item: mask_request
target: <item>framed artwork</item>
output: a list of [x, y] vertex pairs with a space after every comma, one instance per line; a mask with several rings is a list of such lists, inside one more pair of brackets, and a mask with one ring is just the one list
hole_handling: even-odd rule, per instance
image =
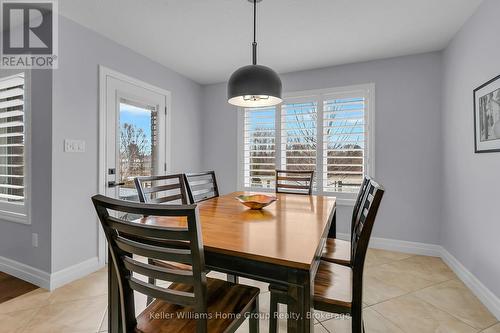
[[475, 153], [496, 152], [500, 152], [500, 75], [473, 90], [474, 104], [474, 124], [475, 146]]

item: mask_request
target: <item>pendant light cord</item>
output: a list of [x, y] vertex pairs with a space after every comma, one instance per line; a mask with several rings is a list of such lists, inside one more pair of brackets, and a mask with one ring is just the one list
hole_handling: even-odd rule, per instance
[[253, 51], [253, 65], [256, 65], [257, 63], [257, 51], [256, 32], [256, 0], [253, 1], [254, 5], [254, 30], [252, 47]]

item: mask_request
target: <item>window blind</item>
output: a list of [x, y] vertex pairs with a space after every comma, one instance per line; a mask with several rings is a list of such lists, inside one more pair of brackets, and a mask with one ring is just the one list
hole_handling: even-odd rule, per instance
[[24, 89], [25, 81], [24, 74], [17, 75], [0, 79], [0, 202], [7, 202], [11, 203], [24, 204], [25, 197], [24, 172], [25, 125], [24, 102]]
[[317, 141], [317, 102], [302, 102], [300, 103], [283, 103], [281, 107], [281, 169], [285, 170], [316, 171]]
[[354, 192], [358, 190], [363, 178], [365, 161], [365, 97], [353, 97], [349, 98], [325, 99], [323, 107], [323, 188], [325, 192]]
[[276, 130], [276, 107], [264, 107], [258, 108], [245, 109], [244, 114], [244, 149], [243, 153], [244, 163], [244, 186], [247, 188], [274, 188], [274, 173], [276, 161], [276, 148], [275, 144]]

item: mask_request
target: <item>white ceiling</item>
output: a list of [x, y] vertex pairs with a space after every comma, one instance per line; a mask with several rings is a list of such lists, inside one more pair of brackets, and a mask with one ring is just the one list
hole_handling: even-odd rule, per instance
[[[258, 5], [258, 23], [259, 63], [273, 68], [281, 73], [439, 50], [444, 48], [466, 20], [475, 10], [482, 0], [265, 0]], [[252, 5], [246, 0], [60, 0], [59, 5], [61, 14], [202, 84], [226, 81], [235, 68], [251, 63]]]

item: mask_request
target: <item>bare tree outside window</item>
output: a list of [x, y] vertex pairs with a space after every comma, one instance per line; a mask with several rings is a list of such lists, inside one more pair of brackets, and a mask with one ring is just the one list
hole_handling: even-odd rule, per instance
[[150, 174], [151, 166], [151, 144], [143, 129], [136, 126], [134, 124], [124, 123], [122, 126], [120, 133], [120, 173], [122, 181], [126, 182], [127, 184], [132, 183], [134, 177], [148, 175]]

